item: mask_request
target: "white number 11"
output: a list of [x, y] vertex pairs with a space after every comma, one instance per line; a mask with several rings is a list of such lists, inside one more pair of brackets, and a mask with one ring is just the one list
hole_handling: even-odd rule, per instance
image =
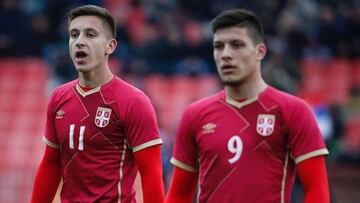
[[[74, 149], [74, 134], [75, 124], [71, 124], [70, 126], [69, 133], [69, 147], [70, 149]], [[85, 128], [85, 126], [80, 126], [79, 141], [78, 150], [83, 151], [84, 147], [83, 140]]]
[[235, 155], [232, 158], [228, 159], [229, 163], [233, 164], [235, 162], [239, 159], [242, 153], [243, 148], [243, 144], [241, 138], [237, 135], [235, 135], [231, 137], [228, 142], [227, 145], [229, 151]]

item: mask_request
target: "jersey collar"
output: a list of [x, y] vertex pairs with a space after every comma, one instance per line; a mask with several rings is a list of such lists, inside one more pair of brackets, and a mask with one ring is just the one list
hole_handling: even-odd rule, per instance
[[264, 94], [269, 87], [268, 85], [264, 90], [257, 95], [253, 97], [247, 99], [243, 101], [238, 101], [227, 96], [225, 90], [223, 91], [224, 97], [224, 98], [226, 102], [227, 103], [238, 108], [241, 108], [258, 100], [261, 95]]
[[253, 97], [240, 102], [231, 98], [227, 96], [226, 95], [225, 99], [227, 103], [238, 108], [241, 108], [257, 100], [258, 98], [258, 96]]
[[92, 94], [100, 91], [102, 89], [100, 88], [104, 88], [110, 85], [115, 81], [117, 77], [114, 75], [112, 79], [106, 83], [100, 86], [94, 88], [88, 91], [84, 91], [80, 86], [79, 83], [79, 79], [77, 82], [75, 88], [78, 93], [83, 97], [85, 97]]
[[77, 83], [75, 88], [78, 93], [83, 97], [85, 97], [92, 94], [100, 91], [101, 87], [102, 86], [97, 87], [85, 92], [80, 86], [79, 83], [78, 85]]

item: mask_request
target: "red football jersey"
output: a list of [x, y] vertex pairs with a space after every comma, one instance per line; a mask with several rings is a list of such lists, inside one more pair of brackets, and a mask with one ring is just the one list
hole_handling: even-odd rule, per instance
[[175, 165], [188, 171], [199, 172], [199, 193], [198, 197], [200, 203], [208, 203], [257, 202], [269, 202], [290, 203], [290, 197], [295, 175], [295, 164], [312, 157], [328, 153], [311, 109], [303, 100], [277, 90], [268, 86], [264, 91], [255, 98], [249, 99], [241, 103], [227, 98], [224, 91], [194, 103], [187, 108], [184, 114], [178, 131], [174, 148], [174, 152], [171, 162]]
[[70, 202], [136, 202], [135, 198], [134, 181], [137, 173], [137, 169], [133, 152], [155, 145], [161, 144], [155, 112], [148, 97], [142, 92], [115, 76], [111, 81], [100, 87], [84, 92], [78, 84], [78, 79], [61, 86], [55, 90], [49, 102], [44, 142], [48, 145], [60, 149], [61, 153], [61, 162], [63, 174], [63, 185], [60, 198], [63, 203]]

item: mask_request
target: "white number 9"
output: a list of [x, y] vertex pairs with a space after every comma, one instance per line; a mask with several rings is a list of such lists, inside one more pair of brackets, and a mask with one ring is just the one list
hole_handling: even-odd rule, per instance
[[239, 159], [242, 153], [243, 148], [243, 144], [241, 138], [237, 135], [235, 135], [231, 137], [228, 142], [227, 145], [229, 151], [235, 155], [232, 158], [228, 159], [229, 163], [233, 164], [235, 162]]

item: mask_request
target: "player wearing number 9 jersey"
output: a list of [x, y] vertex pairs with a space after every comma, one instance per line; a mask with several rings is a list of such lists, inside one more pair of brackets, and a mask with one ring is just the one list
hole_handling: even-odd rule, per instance
[[163, 202], [165, 194], [162, 178], [160, 139], [155, 112], [148, 97], [144, 93], [112, 74], [108, 65], [108, 58], [115, 50], [117, 43], [115, 39], [116, 29], [114, 19], [107, 10], [101, 7], [90, 5], [74, 8], [69, 15], [69, 45], [70, 55], [79, 74], [79, 78], [57, 88], [54, 92], [49, 102], [44, 140], [46, 147], [44, 155], [35, 179], [31, 203], [50, 203], [53, 199], [61, 178], [63, 182], [60, 197], [62, 203], [75, 202], [98, 202], [105, 203], [109, 202], [136, 203], [134, 181], [138, 171], [140, 173], [144, 203], [150, 203]]
[[198, 203], [232, 203], [236, 202], [255, 203], [290, 203], [295, 174], [298, 174], [304, 187], [306, 203], [329, 203], [329, 195], [324, 155], [328, 154], [314, 116], [310, 108], [303, 100], [275, 89], [264, 82], [260, 73], [260, 62], [265, 55], [266, 49], [262, 39], [262, 30], [260, 22], [254, 14], [248, 10], [239, 9], [222, 12], [213, 22], [214, 40], [214, 57], [220, 77], [226, 89], [216, 94], [191, 104], [183, 114], [176, 137], [173, 155], [171, 161], [175, 166], [174, 173], [166, 199], [166, 203], [191, 203], [198, 183]]
[[308, 106], [299, 99], [285, 94], [271, 87], [268, 87], [256, 97], [239, 102], [228, 97], [223, 91], [214, 96], [199, 101], [189, 106], [183, 116], [177, 137], [173, 157], [171, 161], [175, 166], [191, 172], [199, 173], [199, 202], [235, 202], [239, 200], [246, 202], [290, 202], [290, 193], [294, 180], [296, 164], [312, 157], [327, 154], [325, 147], [315, 120]]

